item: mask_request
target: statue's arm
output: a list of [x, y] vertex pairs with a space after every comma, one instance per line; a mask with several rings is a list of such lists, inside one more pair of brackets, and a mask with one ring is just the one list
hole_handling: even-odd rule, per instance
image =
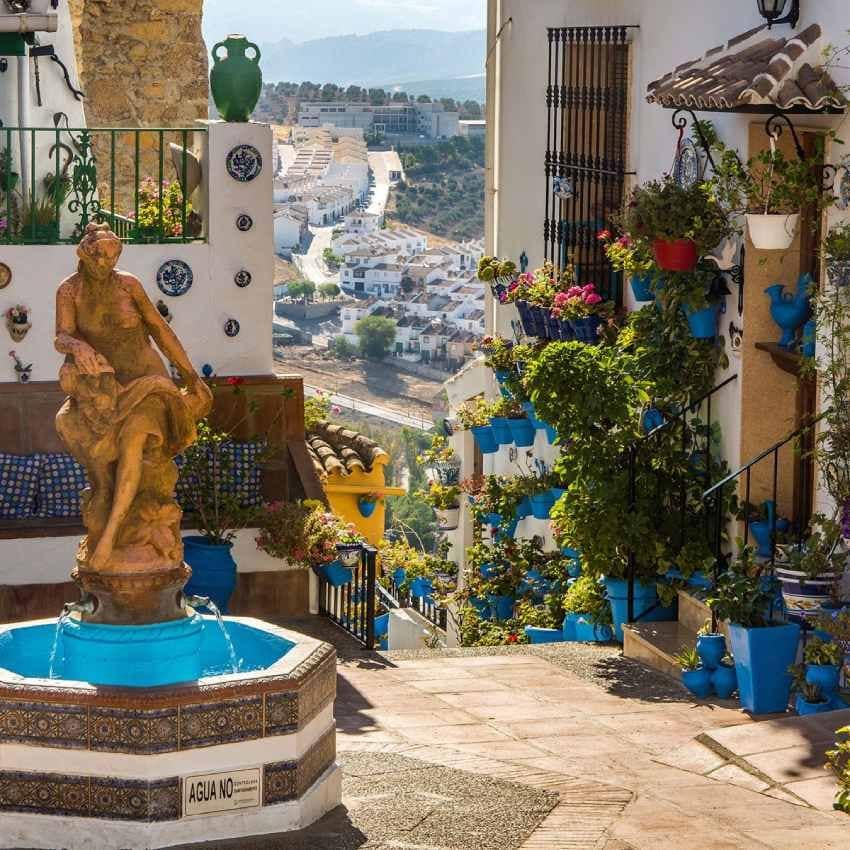
[[76, 322], [76, 310], [71, 282], [65, 282], [58, 288], [56, 302], [56, 327], [55, 348], [59, 353], [72, 356], [76, 365], [84, 372], [91, 374], [96, 374], [102, 370], [97, 353], [92, 347], [78, 336]]
[[149, 299], [140, 281], [131, 275], [124, 275], [122, 281], [130, 293], [136, 306], [140, 313], [149, 333], [164, 356], [176, 367], [184, 381], [191, 386], [198, 383], [200, 379], [179, 339]]

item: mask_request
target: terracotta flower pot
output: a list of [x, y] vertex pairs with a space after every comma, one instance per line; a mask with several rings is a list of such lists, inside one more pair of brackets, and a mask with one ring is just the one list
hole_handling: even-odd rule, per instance
[[653, 251], [657, 264], [662, 270], [684, 272], [693, 270], [699, 260], [696, 244], [692, 239], [667, 240], [657, 239], [653, 243]]

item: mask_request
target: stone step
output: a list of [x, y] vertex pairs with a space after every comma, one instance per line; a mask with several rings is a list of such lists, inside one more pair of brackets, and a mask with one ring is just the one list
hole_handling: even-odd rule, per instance
[[676, 621], [662, 621], [664, 622], [636, 623], [623, 626], [624, 640], [623, 650], [624, 656], [642, 662], [655, 669], [678, 680], [682, 669], [673, 657], [684, 647], [695, 647], [697, 635], [696, 631], [688, 628]]
[[[699, 595], [689, 591], [679, 590], [678, 595], [678, 620], [681, 625], [688, 630], [697, 633], [707, 621], [711, 621], [711, 610], [701, 596], [707, 596], [707, 592], [703, 592]], [[719, 623], [720, 632], [728, 637], [728, 627], [726, 623]]]

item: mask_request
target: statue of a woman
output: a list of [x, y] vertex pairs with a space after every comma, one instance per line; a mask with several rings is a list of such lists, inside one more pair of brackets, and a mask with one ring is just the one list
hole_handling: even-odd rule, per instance
[[[193, 368], [179, 340], [151, 302], [137, 278], [115, 268], [123, 245], [107, 225], [89, 224], [78, 248], [79, 267], [57, 290], [55, 349], [67, 357], [60, 371], [60, 384], [69, 397], [57, 415], [57, 431], [69, 450], [86, 469], [91, 486], [82, 494], [83, 518], [88, 534], [82, 540], [78, 556], [78, 570], [87, 574], [141, 574], [182, 568], [181, 513], [173, 498], [177, 472], [173, 457], [195, 441], [195, 423], [210, 411], [212, 394]], [[186, 387], [178, 389], [151, 341], [178, 371]]]

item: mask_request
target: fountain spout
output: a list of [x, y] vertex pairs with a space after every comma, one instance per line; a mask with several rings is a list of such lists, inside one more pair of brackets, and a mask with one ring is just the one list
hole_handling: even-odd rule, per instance
[[180, 607], [184, 610], [189, 607], [195, 609], [207, 607], [210, 605], [210, 598], [205, 596], [195, 595], [187, 595], [181, 592], [180, 597]]
[[64, 604], [62, 613], [64, 618], [73, 613], [77, 613], [90, 615], [94, 614], [98, 606], [98, 602], [95, 596], [90, 594], [86, 594], [78, 602], [68, 602]]

